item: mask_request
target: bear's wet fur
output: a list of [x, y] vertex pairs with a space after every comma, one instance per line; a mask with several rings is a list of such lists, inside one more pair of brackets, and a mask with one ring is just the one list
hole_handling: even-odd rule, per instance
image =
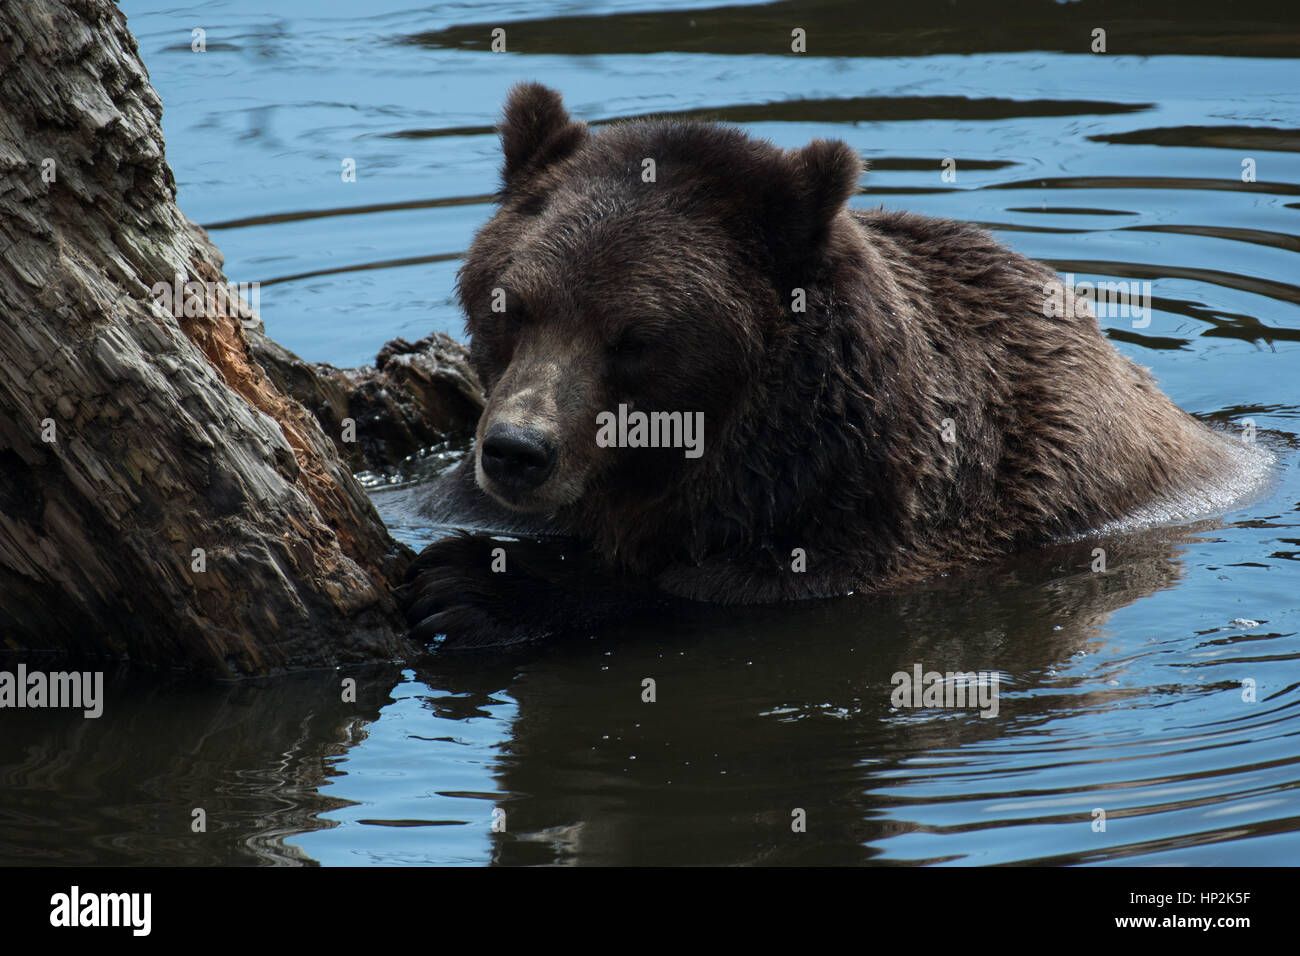
[[[899, 212], [849, 210], [864, 164], [848, 144], [823, 140], [789, 151], [725, 126], [682, 122], [626, 121], [595, 134], [568, 115], [557, 92], [529, 83], [511, 91], [501, 130], [505, 160], [499, 210], [477, 235], [458, 277], [474, 365], [488, 392], [472, 455], [433, 492], [427, 512], [450, 526], [475, 513], [481, 527], [564, 535], [591, 571], [576, 590], [524, 561], [490, 572], [495, 541], [461, 534], [430, 546], [413, 565], [404, 594], [415, 635], [467, 644], [506, 643], [593, 624], [598, 594], [628, 593], [715, 603], [762, 603], [898, 586], [1047, 541], [1113, 524], [1145, 508], [1173, 518], [1220, 508], [1239, 487], [1246, 446], [1213, 432], [1171, 403], [1147, 373], [1112, 348], [1089, 311], [1049, 268], [1013, 252], [973, 225]], [[598, 447], [597, 415], [629, 410], [703, 412], [703, 455], [689, 459], [681, 449]]]

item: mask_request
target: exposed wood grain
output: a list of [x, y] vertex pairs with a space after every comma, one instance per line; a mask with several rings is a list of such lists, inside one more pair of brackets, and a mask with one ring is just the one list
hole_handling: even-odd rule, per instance
[[410, 554], [393, 540], [317, 420], [256, 363], [242, 319], [209, 298], [202, 315], [176, 317], [150, 291], [179, 273], [188, 280], [223, 282], [220, 255], [175, 205], [175, 179], [165, 160], [160, 104], [121, 12], [107, 0], [0, 0], [0, 548], [0, 643], [15, 651], [56, 650], [232, 676], [404, 656], [412, 651], [390, 593]]

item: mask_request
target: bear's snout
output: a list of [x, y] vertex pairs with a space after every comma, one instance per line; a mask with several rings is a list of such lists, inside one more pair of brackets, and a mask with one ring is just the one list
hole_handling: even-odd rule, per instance
[[481, 451], [481, 462], [484, 473], [497, 485], [508, 491], [520, 491], [536, 489], [544, 483], [554, 470], [557, 454], [556, 446], [538, 429], [496, 422], [485, 433]]

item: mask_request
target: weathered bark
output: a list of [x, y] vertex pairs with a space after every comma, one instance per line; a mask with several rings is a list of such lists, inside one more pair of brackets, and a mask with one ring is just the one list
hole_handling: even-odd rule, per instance
[[[378, 355], [375, 365], [343, 370], [324, 363], [309, 364], [265, 336], [261, 329], [244, 323], [253, 354], [279, 388], [313, 413], [353, 471], [395, 469], [409, 456], [432, 445], [471, 435], [484, 405], [482, 386], [468, 363], [464, 347], [441, 332], [412, 343], [398, 338], [387, 343]], [[353, 422], [354, 440], [344, 441], [346, 419]]]
[[0, 398], [0, 641], [13, 651], [54, 650], [234, 675], [402, 656], [412, 652], [390, 593], [410, 554], [395, 542], [315, 419], [267, 375], [255, 359], [237, 311], [208, 296], [202, 314], [176, 317], [150, 291], [174, 279], [223, 282], [219, 255], [175, 205], [175, 180], [165, 161], [159, 97], [151, 87], [122, 13], [108, 0], [0, 0]]

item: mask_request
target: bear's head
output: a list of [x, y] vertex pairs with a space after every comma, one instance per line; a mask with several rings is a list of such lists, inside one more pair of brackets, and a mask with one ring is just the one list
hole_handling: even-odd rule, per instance
[[[708, 497], [708, 475], [736, 462], [724, 460], [745, 416], [770, 413], [773, 368], [769, 359], [807, 318], [792, 307], [796, 289], [825, 271], [831, 237], [862, 172], [862, 159], [843, 142], [817, 141], [800, 150], [783, 150], [728, 127], [699, 123], [639, 121], [615, 124], [597, 134], [569, 117], [557, 92], [528, 83], [511, 91], [501, 128], [504, 156], [500, 209], [476, 236], [457, 282], [471, 340], [471, 359], [489, 393], [477, 431], [476, 480], [489, 496], [516, 511], [550, 513], [584, 505], [625, 514], [652, 514], [656, 501]], [[681, 413], [704, 425], [702, 449], [611, 446], [598, 440], [602, 423], [637, 412]]]

